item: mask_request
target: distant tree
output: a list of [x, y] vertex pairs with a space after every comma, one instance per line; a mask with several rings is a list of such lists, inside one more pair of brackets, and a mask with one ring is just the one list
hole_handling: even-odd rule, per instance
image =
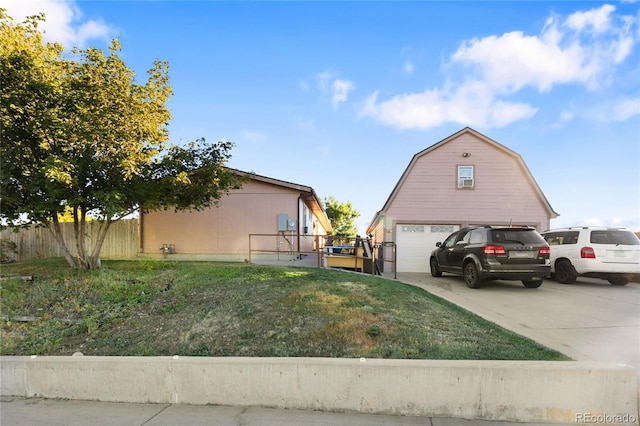
[[[69, 206], [66, 206], [66, 207], [63, 212], [58, 213], [58, 221], [61, 223], [69, 223], [74, 222], [74, 213], [73, 209]], [[93, 220], [93, 218], [88, 215], [86, 220], [89, 221]]]
[[[171, 93], [167, 62], [156, 61], [145, 84], [136, 83], [135, 76], [118, 55], [121, 47], [118, 41], [112, 41], [108, 55], [96, 48], [72, 49], [71, 59], [65, 58], [62, 45], [43, 42], [38, 26], [44, 15], [32, 16], [20, 24], [15, 24], [4, 9], [0, 9], [0, 73], [2, 80], [0, 99], [1, 140], [0, 145], [0, 217], [2, 225], [17, 228], [33, 225], [49, 227], [70, 266], [79, 269], [98, 268], [100, 251], [110, 225], [133, 212], [172, 208], [176, 210], [201, 209], [211, 206], [231, 188], [239, 188], [244, 180], [224, 166], [230, 156], [231, 142], [206, 143], [202, 138], [185, 147], [167, 146], [170, 114], [165, 104]], [[69, 210], [72, 214], [77, 258], [72, 255], [61, 231], [60, 220]], [[86, 248], [87, 224], [89, 214], [100, 223], [95, 246]]]
[[332, 235], [339, 237], [355, 237], [358, 232], [354, 222], [361, 215], [352, 206], [349, 201], [342, 203], [338, 201], [332, 196], [324, 198], [323, 202], [326, 213], [334, 231]]

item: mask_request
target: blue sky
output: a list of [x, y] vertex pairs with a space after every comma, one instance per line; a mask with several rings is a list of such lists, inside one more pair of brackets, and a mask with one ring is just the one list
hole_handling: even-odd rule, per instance
[[84, 1], [0, 0], [0, 4], [17, 21], [41, 11], [47, 14], [46, 37], [67, 47], [105, 47], [117, 36], [123, 45], [121, 55], [143, 83], [155, 58], [169, 62], [174, 95], [169, 103], [173, 118], [169, 127], [173, 143], [179, 144], [200, 138], [235, 141], [229, 166], [258, 174], [313, 187], [320, 198], [330, 196], [353, 205], [361, 215], [357, 224], [362, 233], [384, 203], [414, 154], [468, 126], [519, 153], [560, 218], [552, 220], [552, 227], [575, 225], [621, 226], [640, 231], [640, 2], [560, 1], [467, 1], [358, 2]]

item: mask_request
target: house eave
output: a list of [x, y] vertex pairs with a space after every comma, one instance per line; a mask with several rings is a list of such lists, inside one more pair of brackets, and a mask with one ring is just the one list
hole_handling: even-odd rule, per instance
[[313, 213], [327, 233], [333, 232], [332, 226], [320, 201], [315, 191], [312, 187], [260, 175], [235, 169], [229, 168], [228, 169], [242, 176], [251, 176], [251, 178], [257, 181], [290, 189], [299, 192], [301, 198]]

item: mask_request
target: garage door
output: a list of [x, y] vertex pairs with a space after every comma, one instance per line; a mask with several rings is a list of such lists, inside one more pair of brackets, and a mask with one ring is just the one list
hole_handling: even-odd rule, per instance
[[437, 242], [442, 242], [450, 234], [459, 229], [459, 225], [427, 225], [405, 224], [396, 226], [397, 264], [397, 272], [428, 272], [428, 257]]

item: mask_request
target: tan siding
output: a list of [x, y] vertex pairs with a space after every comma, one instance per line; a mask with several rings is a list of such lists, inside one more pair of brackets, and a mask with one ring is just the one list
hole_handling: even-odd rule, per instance
[[[244, 184], [243, 188], [232, 192], [221, 199], [218, 207], [196, 212], [183, 212], [163, 211], [150, 213], [144, 216], [143, 225], [143, 249], [145, 253], [158, 254], [162, 244], [174, 244], [177, 254], [222, 254], [247, 256], [249, 252], [249, 234], [277, 234], [277, 214], [286, 213], [289, 218], [298, 218], [298, 203], [299, 191], [255, 181], [251, 181]], [[289, 248], [287, 242], [273, 237], [257, 237], [251, 241], [251, 250], [285, 250]], [[298, 249], [298, 241], [294, 247]]]

